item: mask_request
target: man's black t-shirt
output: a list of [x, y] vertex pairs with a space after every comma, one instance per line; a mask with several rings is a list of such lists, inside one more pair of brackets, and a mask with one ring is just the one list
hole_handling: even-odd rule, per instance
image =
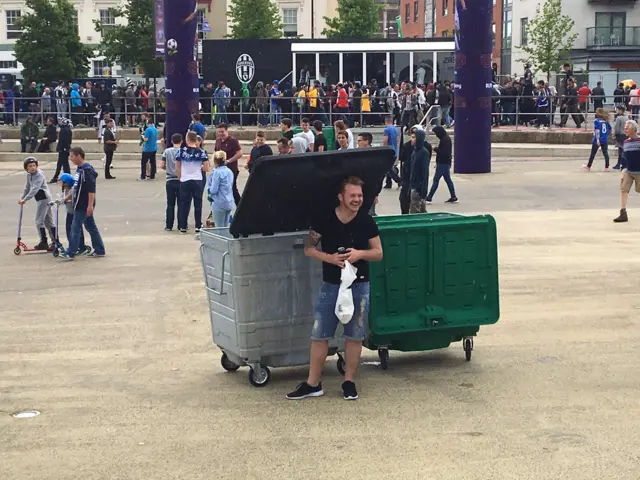
[[327, 151], [327, 141], [324, 135], [320, 133], [321, 134], [316, 134], [315, 138], [314, 147], [314, 152], [318, 152], [319, 151], [319, 147], [322, 146], [324, 147], [323, 151]]
[[287, 140], [292, 140], [294, 136], [294, 134], [293, 130], [287, 130], [289, 131], [285, 131], [282, 135], [283, 137], [289, 139]]
[[[337, 253], [340, 246], [346, 249], [369, 250], [369, 240], [379, 236], [379, 230], [373, 218], [361, 209], [354, 219], [344, 225], [338, 218], [334, 210], [325, 217], [318, 219], [311, 228], [321, 236], [320, 242], [324, 253], [333, 254]], [[323, 262], [323, 281], [332, 284], [340, 284], [341, 270], [338, 266]], [[357, 277], [355, 282], [369, 282], [369, 267], [368, 262], [362, 260], [353, 264], [357, 271]]]

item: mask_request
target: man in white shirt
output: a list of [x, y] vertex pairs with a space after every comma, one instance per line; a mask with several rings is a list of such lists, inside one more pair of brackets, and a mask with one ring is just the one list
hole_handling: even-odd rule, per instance
[[310, 130], [309, 119], [305, 117], [302, 119], [301, 124], [302, 132], [295, 136], [303, 136], [306, 138], [308, 145], [308, 151], [313, 151], [315, 141], [315, 137], [314, 133]]
[[[110, 111], [105, 111], [103, 119], [99, 121], [98, 130], [98, 142], [101, 143], [104, 139], [104, 131], [108, 122], [111, 118]], [[116, 138], [118, 138], [117, 133], [117, 127], [115, 121], [111, 128], [111, 130]], [[102, 158], [103, 167], [106, 162], [106, 154]], [[113, 164], [109, 167], [113, 169]]]
[[306, 138], [303, 133], [298, 133], [300, 134], [295, 135], [291, 141], [293, 149], [291, 153], [298, 154], [307, 153], [309, 150], [309, 144]]
[[353, 134], [350, 129], [346, 126], [345, 122], [341, 120], [339, 120], [334, 123], [336, 134], [336, 139], [337, 137], [338, 132], [339, 132], [343, 131], [347, 133], [348, 143], [348, 147], [346, 148], [353, 149], [355, 148], [355, 143]]

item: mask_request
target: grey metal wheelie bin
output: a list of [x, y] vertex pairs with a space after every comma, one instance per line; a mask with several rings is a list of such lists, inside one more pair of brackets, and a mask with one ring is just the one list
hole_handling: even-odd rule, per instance
[[[224, 369], [234, 371], [245, 365], [249, 366], [249, 382], [255, 386], [265, 386], [270, 379], [270, 368], [309, 364], [310, 336], [314, 320], [314, 308], [322, 277], [321, 263], [304, 256], [304, 242], [314, 218], [336, 207], [340, 183], [349, 176], [358, 176], [365, 182], [363, 208], [369, 209], [379, 191], [384, 176], [394, 162], [394, 150], [384, 147], [338, 152], [328, 152], [260, 158], [256, 163], [247, 183], [230, 228], [203, 229], [200, 249], [210, 313], [213, 341], [223, 352], [221, 362]], [[330, 345], [330, 355], [342, 351], [344, 339], [338, 333]]]

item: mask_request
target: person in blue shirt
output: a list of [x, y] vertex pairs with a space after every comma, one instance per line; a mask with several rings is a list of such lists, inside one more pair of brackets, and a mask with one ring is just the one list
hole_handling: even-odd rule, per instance
[[538, 89], [536, 102], [537, 106], [538, 120], [537, 125], [539, 129], [542, 126], [549, 127], [550, 123], [550, 103], [549, 99], [551, 95], [550, 89], [546, 87], [544, 80], [538, 81]]
[[[392, 147], [395, 153], [396, 160], [397, 160], [399, 148], [398, 141], [398, 133], [397, 129], [393, 124], [393, 116], [390, 115], [385, 117], [385, 128], [383, 132], [383, 145]], [[401, 183], [401, 179], [399, 176], [397, 168], [394, 165], [387, 174], [384, 188], [388, 189], [392, 188], [392, 180], [396, 182], [400, 187]]]
[[594, 121], [594, 126], [591, 152], [588, 163], [582, 167], [586, 170], [590, 171], [596, 154], [599, 148], [601, 149], [605, 160], [605, 167], [604, 171], [609, 172], [609, 166], [608, 140], [611, 133], [611, 126], [608, 121], [609, 115], [607, 111], [601, 108], [600, 108], [595, 111], [596, 118]]
[[201, 119], [199, 114], [195, 113], [197, 114], [193, 114], [192, 119], [193, 121], [189, 128], [189, 130], [193, 131], [204, 140], [206, 139], [206, 130], [205, 126], [201, 123]]
[[70, 93], [70, 100], [72, 113], [74, 114], [73, 120], [76, 124], [80, 123], [80, 118], [82, 118], [77, 115], [83, 114], [82, 101], [81, 95], [79, 91], [79, 86], [76, 82], [72, 86]]
[[143, 145], [141, 164], [141, 171], [140, 180], [145, 180], [146, 176], [146, 166], [148, 162], [150, 165], [150, 174], [149, 179], [154, 180], [156, 173], [156, 158], [157, 148], [158, 132], [152, 118], [147, 118], [147, 126], [142, 135]]
[[279, 100], [282, 95], [279, 86], [279, 81], [274, 79], [273, 85], [270, 91], [269, 95], [271, 100], [270, 123], [272, 125], [276, 125], [280, 123], [280, 111]]
[[214, 170], [208, 181], [208, 194], [211, 205], [213, 218], [216, 228], [228, 227], [231, 212], [235, 205], [232, 188], [234, 180], [233, 172], [226, 166], [226, 153], [223, 151], [217, 151], [214, 155]]

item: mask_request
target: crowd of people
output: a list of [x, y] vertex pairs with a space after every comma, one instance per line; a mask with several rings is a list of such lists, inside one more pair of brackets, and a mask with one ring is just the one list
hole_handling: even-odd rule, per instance
[[66, 118], [71, 120], [74, 125], [81, 126], [96, 127], [106, 110], [111, 112], [116, 126], [134, 126], [139, 123], [140, 115], [144, 112], [152, 112], [160, 117], [164, 114], [166, 103], [165, 92], [162, 88], [156, 93], [154, 88], [128, 81], [123, 85], [87, 81], [82, 84], [60, 80], [54, 85], [47, 85], [33, 81], [24, 86], [17, 80], [12, 88], [0, 89], [0, 119], [7, 125], [17, 125], [25, 122], [28, 117], [35, 125], [46, 125], [50, 117], [55, 123], [58, 118]]

